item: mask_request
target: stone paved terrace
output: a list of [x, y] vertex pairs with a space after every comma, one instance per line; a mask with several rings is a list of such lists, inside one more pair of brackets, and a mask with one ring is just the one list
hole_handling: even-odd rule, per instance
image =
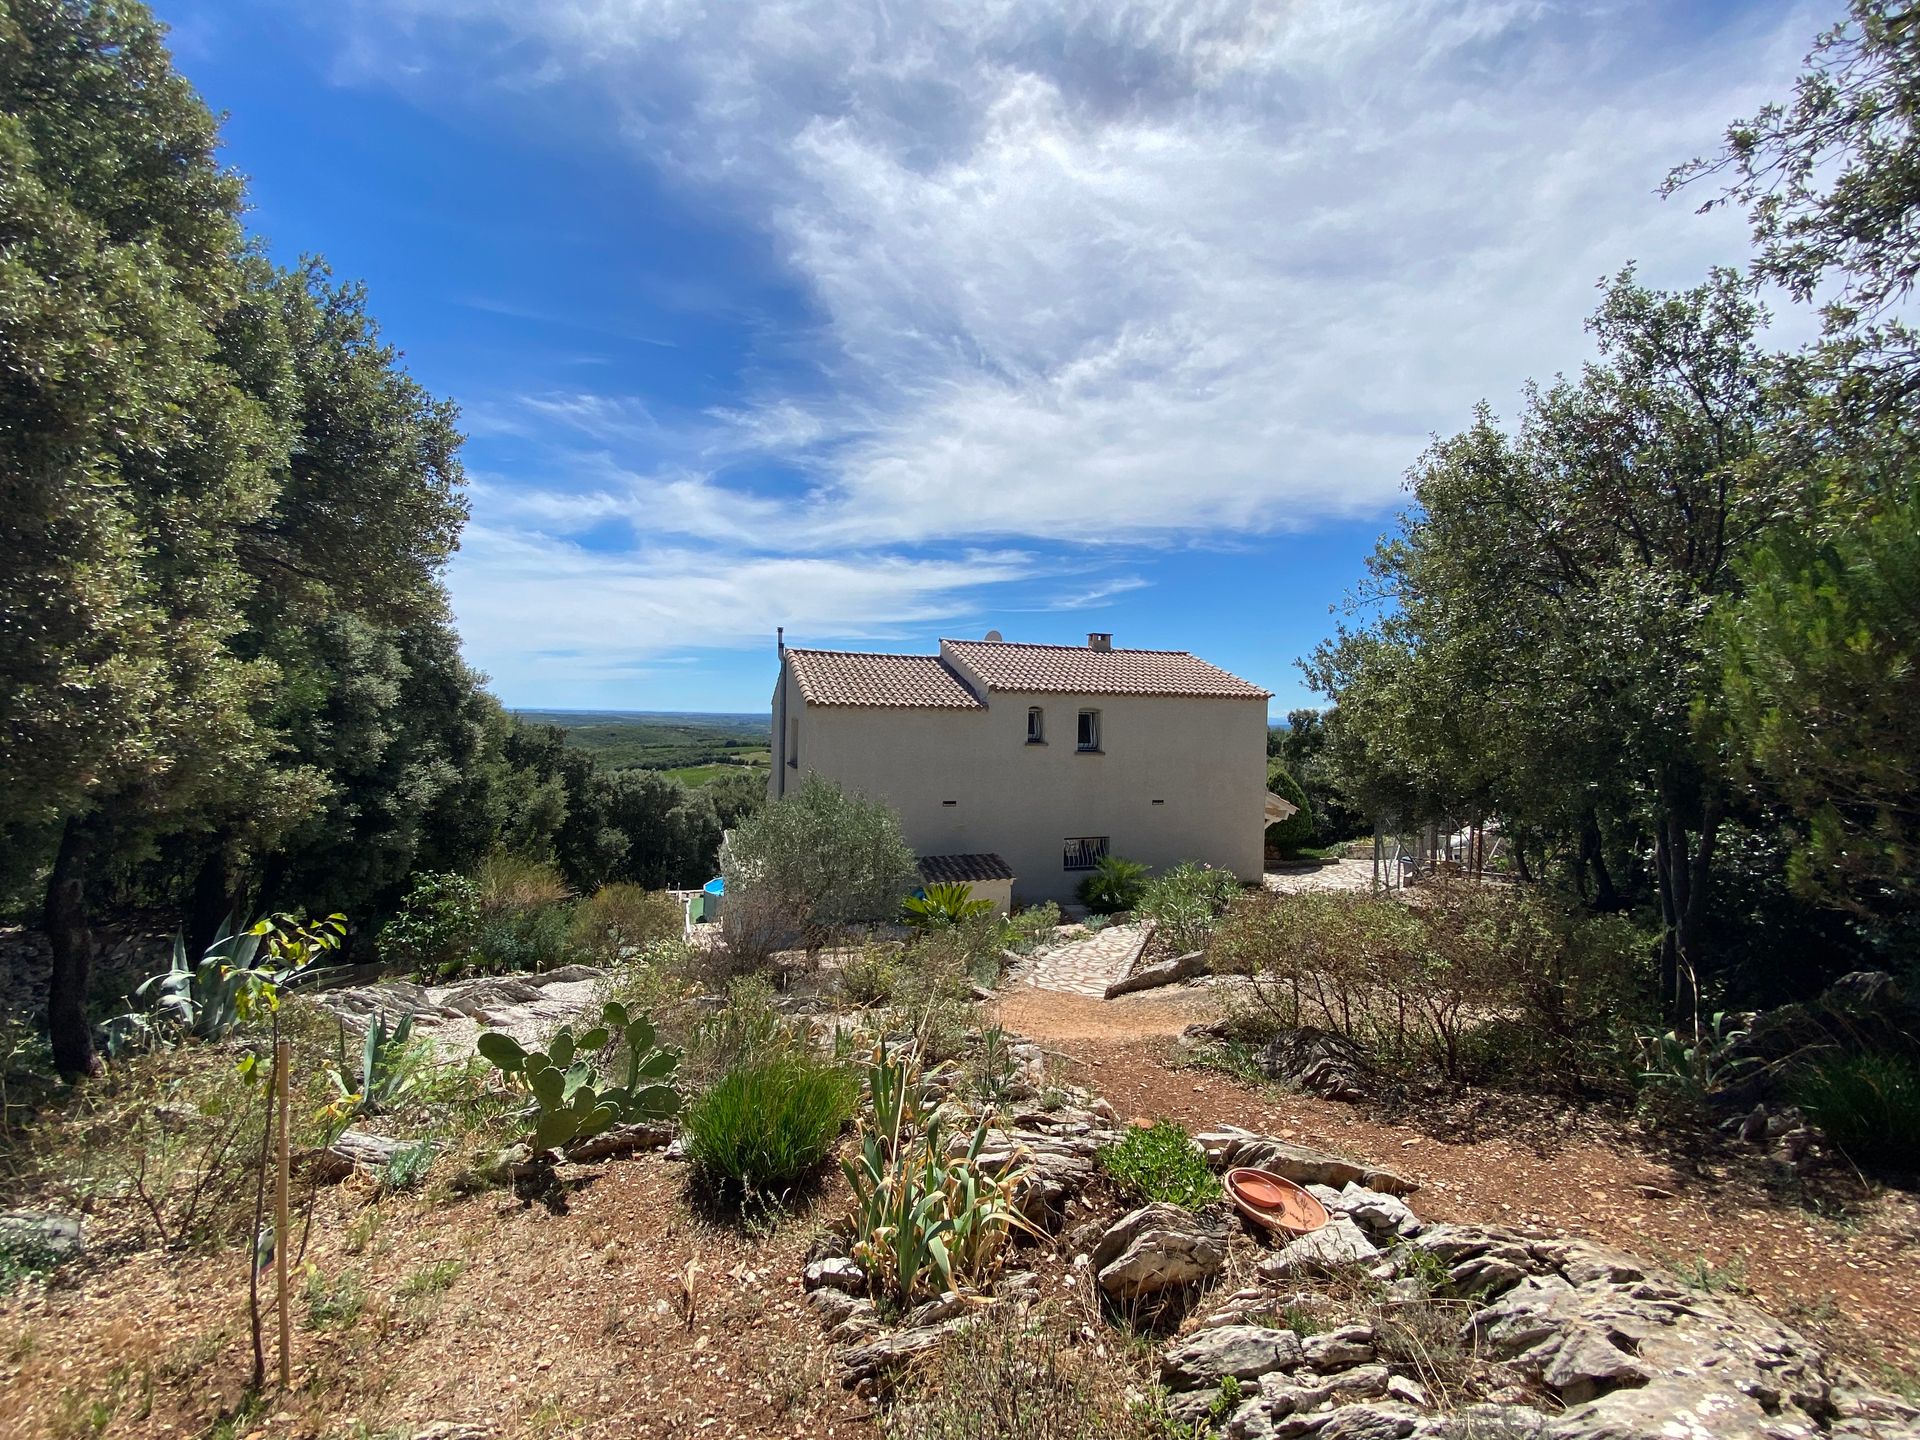
[[1267, 872], [1262, 878], [1266, 889], [1285, 894], [1333, 890], [1367, 890], [1372, 886], [1373, 864], [1370, 857], [1362, 859], [1342, 859], [1334, 863], [1320, 866]]
[[[1093, 935], [1074, 937], [1070, 930], [1059, 942], [1035, 952], [1009, 974], [1012, 985], [1054, 992], [1102, 998], [1108, 986], [1125, 976], [1141, 936], [1141, 925], [1113, 925]], [[1368, 859], [1342, 861], [1317, 867], [1267, 873], [1262, 879], [1267, 889], [1280, 893], [1332, 890], [1367, 890], [1372, 882], [1372, 862]]]
[[1102, 998], [1109, 984], [1125, 976], [1142, 937], [1142, 925], [1113, 925], [1087, 937], [1066, 940], [1035, 952], [1010, 974], [1011, 984], [1030, 988]]

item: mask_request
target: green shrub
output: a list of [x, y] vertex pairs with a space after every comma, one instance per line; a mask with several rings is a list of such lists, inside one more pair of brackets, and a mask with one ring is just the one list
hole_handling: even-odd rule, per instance
[[570, 905], [546, 904], [522, 910], [503, 910], [484, 917], [474, 943], [473, 952], [464, 970], [488, 974], [546, 971], [569, 962]]
[[681, 938], [686, 917], [682, 903], [669, 894], [630, 884], [614, 884], [605, 886], [574, 906], [569, 923], [568, 947], [591, 962], [608, 966], [628, 957], [632, 953]]
[[976, 1026], [979, 1014], [971, 996], [977, 979], [998, 980], [998, 950], [979, 945], [981, 927], [971, 924], [932, 932], [905, 951], [887, 1016], [887, 1032], [913, 1034], [920, 1059], [930, 1064], [957, 1057], [964, 1049], [967, 1032]]
[[1131, 1129], [1123, 1140], [1098, 1152], [1101, 1165], [1127, 1192], [1146, 1202], [1163, 1202], [1194, 1209], [1221, 1199], [1222, 1191], [1203, 1154], [1184, 1128], [1172, 1121], [1159, 1121], [1149, 1129]]
[[762, 974], [737, 976], [727, 984], [724, 1004], [700, 1018], [690, 1031], [686, 1057], [688, 1070], [697, 1085], [705, 1085], [731, 1069], [750, 1063], [796, 1053], [807, 1053], [811, 1047], [804, 1022], [792, 1021], [777, 1009], [772, 982]]
[[1240, 892], [1239, 880], [1231, 871], [1190, 863], [1178, 865], [1148, 883], [1135, 909], [1136, 918], [1153, 922], [1159, 939], [1178, 954], [1208, 949], [1217, 922]]
[[897, 951], [891, 946], [869, 944], [842, 960], [837, 979], [837, 991], [842, 1002], [856, 1009], [863, 1009], [890, 1002], [900, 982], [902, 970]]
[[849, 1070], [811, 1054], [793, 1053], [746, 1061], [733, 1067], [685, 1111], [683, 1122], [688, 1154], [704, 1181], [719, 1197], [732, 1200], [778, 1200], [818, 1173], [831, 1156], [837, 1137], [854, 1113], [859, 1082]]
[[1867, 1053], [1843, 1056], [1816, 1064], [1798, 1078], [1793, 1097], [1840, 1149], [1857, 1163], [1911, 1169], [1920, 1168], [1920, 1069], [1908, 1058], [1893, 1053]]
[[436, 979], [455, 973], [466, 963], [481, 932], [480, 889], [474, 881], [459, 874], [430, 872], [418, 875], [399, 912], [379, 931], [378, 948], [383, 961], [407, 967], [421, 979]]
[[1268, 791], [1294, 804], [1297, 808], [1294, 814], [1265, 828], [1265, 845], [1268, 850], [1282, 856], [1291, 855], [1311, 843], [1314, 835], [1314, 817], [1305, 791], [1279, 760], [1269, 761], [1267, 785]]
[[1149, 868], [1140, 862], [1109, 855], [1100, 858], [1092, 871], [1081, 880], [1077, 891], [1080, 901], [1096, 914], [1113, 914], [1131, 910], [1137, 905], [1145, 890]]
[[437, 1152], [436, 1144], [431, 1139], [419, 1141], [395, 1151], [380, 1167], [377, 1177], [381, 1190], [401, 1192], [414, 1190], [425, 1177]]
[[1040, 945], [1050, 943], [1062, 919], [1059, 906], [1050, 900], [1037, 905], [1026, 907], [1004, 918], [1000, 923], [997, 939], [1001, 948], [1024, 954]]
[[1625, 1088], [1624, 1050], [1616, 1038], [1621, 1022], [1644, 1009], [1651, 952], [1644, 935], [1616, 917], [1588, 918], [1532, 891], [1464, 881], [1422, 886], [1418, 905], [1396, 897], [1341, 891], [1282, 896], [1257, 891], [1236, 899], [1216, 931], [1210, 951], [1216, 971], [1247, 976], [1234, 1001], [1242, 1039], [1255, 1039], [1300, 1026], [1329, 1030], [1361, 1046], [1384, 1072], [1437, 1069], [1453, 1080], [1477, 1078], [1473, 1067], [1489, 1059], [1488, 1046], [1476, 1038], [1484, 1026], [1523, 1027], [1536, 1054], [1555, 1057], [1545, 1076], [1583, 1087]]

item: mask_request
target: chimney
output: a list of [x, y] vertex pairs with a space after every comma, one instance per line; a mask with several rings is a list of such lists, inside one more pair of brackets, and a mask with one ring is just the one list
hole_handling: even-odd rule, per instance
[[1088, 632], [1088, 648], [1093, 651], [1102, 652], [1107, 652], [1111, 650], [1111, 634], [1106, 632]]
[[784, 658], [785, 647], [784, 642], [784, 626], [778, 626], [776, 630], [776, 638], [777, 654]]

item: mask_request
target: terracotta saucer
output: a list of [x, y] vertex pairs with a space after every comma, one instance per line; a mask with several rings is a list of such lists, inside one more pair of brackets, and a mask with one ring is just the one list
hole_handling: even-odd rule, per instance
[[1320, 1201], [1299, 1185], [1271, 1172], [1247, 1167], [1237, 1167], [1227, 1171], [1223, 1181], [1227, 1193], [1237, 1209], [1257, 1224], [1267, 1229], [1291, 1236], [1303, 1235], [1323, 1228], [1329, 1221], [1328, 1213]]

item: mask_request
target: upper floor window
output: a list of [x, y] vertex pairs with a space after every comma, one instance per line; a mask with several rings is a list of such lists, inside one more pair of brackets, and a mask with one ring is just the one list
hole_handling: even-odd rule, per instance
[[1044, 710], [1040, 707], [1030, 707], [1027, 712], [1027, 743], [1032, 744], [1044, 743]]
[[1100, 724], [1100, 711], [1088, 709], [1079, 711], [1077, 729], [1077, 750], [1082, 751], [1099, 751], [1101, 747]]

